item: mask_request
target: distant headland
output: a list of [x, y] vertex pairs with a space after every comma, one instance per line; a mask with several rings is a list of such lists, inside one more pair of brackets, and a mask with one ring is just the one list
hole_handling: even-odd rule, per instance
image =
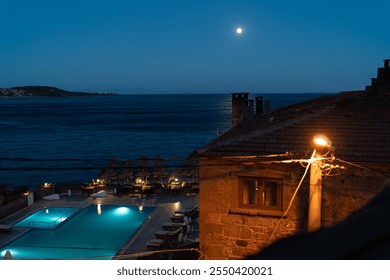
[[22, 87], [0, 88], [0, 98], [28, 98], [51, 97], [78, 97], [101, 96], [107, 96], [118, 95], [115, 93], [97, 93], [77, 92], [73, 92], [60, 89], [55, 87], [45, 86], [20, 86]]

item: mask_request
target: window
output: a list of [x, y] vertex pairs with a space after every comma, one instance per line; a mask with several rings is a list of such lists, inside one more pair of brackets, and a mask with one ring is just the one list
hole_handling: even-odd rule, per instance
[[275, 179], [261, 178], [254, 178], [246, 177], [244, 178], [239, 178], [239, 204], [238, 202], [240, 208], [247, 208], [265, 210], [269, 210], [282, 211], [282, 180]]

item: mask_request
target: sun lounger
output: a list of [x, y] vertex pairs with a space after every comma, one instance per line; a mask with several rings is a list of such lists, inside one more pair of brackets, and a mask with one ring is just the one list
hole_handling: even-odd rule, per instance
[[0, 232], [9, 232], [11, 231], [13, 227], [10, 225], [0, 224]]
[[147, 248], [151, 250], [156, 250], [161, 249], [166, 247], [167, 242], [165, 240], [161, 239], [151, 239], [153, 240], [149, 240], [146, 245], [147, 245]]
[[181, 227], [185, 226], [185, 223], [181, 223], [167, 222], [162, 225], [162, 228], [167, 231], [172, 231], [176, 230]]
[[90, 196], [93, 197], [107, 197], [107, 193], [106, 192], [102, 190], [103, 191], [100, 191], [96, 193], [91, 194]]
[[53, 195], [44, 196], [43, 199], [46, 200], [58, 200], [60, 199], [59, 194], [51, 194]]
[[191, 208], [176, 210], [175, 213], [178, 214], [183, 214], [187, 216], [193, 215], [197, 210], [198, 209], [198, 205], [196, 205]]
[[176, 213], [172, 215], [171, 218], [170, 218], [173, 223], [181, 223], [185, 222], [183, 220], [185, 216], [184, 214], [182, 214]]
[[180, 227], [179, 228], [173, 231], [165, 231], [167, 230], [157, 231], [155, 234], [155, 236], [159, 239], [177, 239], [180, 233], [182, 233], [183, 229], [184, 228]]
[[175, 214], [172, 215], [171, 220], [173, 222], [177, 223], [181, 223], [185, 222], [184, 217], [190, 218], [191, 219], [195, 219], [198, 215], [198, 205], [193, 206], [195, 207], [184, 209], [177, 210], [176, 209]]

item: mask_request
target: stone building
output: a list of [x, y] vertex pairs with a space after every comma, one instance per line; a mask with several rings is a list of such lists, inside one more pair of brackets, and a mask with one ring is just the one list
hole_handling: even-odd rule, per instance
[[[263, 113], [262, 99], [256, 99], [256, 112], [251, 119], [237, 125], [198, 151], [200, 192], [200, 248], [208, 259], [241, 259], [258, 252], [272, 243], [284, 237], [332, 226], [363, 206], [382, 190], [383, 183], [390, 169], [390, 92], [354, 91], [327, 96]], [[321, 149], [313, 144], [313, 135], [326, 135], [333, 144]], [[233, 107], [238, 105], [237, 96], [247, 107], [249, 94], [241, 95], [232, 95]], [[240, 119], [234, 112], [233, 118]]]
[[390, 91], [390, 59], [385, 59], [384, 62], [384, 66], [377, 69], [377, 77], [371, 79], [371, 85], [366, 87], [366, 90], [375, 92], [382, 91], [387, 92], [385, 91]]

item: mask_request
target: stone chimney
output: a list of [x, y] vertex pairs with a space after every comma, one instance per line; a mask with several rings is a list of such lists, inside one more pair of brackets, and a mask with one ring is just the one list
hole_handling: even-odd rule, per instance
[[245, 101], [244, 108], [243, 125], [248, 125], [254, 118], [254, 101], [253, 99], [249, 99]]
[[377, 69], [377, 77], [371, 79], [371, 85], [366, 87], [366, 90], [373, 92], [390, 92], [390, 59], [385, 59], [384, 62], [384, 67], [381, 67]]
[[252, 119], [253, 119], [254, 113], [254, 102], [253, 100], [249, 100], [249, 93], [233, 93], [232, 96], [232, 126], [234, 127], [238, 127], [249, 124]]
[[385, 59], [384, 62], [384, 68], [389, 69], [390, 69], [390, 59]]
[[260, 97], [255, 97], [256, 103], [256, 116], [261, 116], [264, 112], [263, 101], [263, 97], [259, 96]]

